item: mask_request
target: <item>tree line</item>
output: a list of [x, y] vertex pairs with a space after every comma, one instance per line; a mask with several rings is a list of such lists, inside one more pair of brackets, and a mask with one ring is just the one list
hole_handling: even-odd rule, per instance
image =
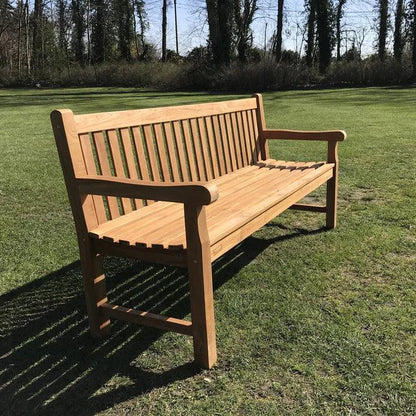
[[[0, 67], [15, 74], [19, 77], [36, 78], [46, 73], [52, 68], [65, 68], [73, 65], [94, 66], [107, 62], [160, 60], [179, 59], [178, 53], [166, 49], [166, 26], [167, 0], [162, 0], [162, 52], [159, 56], [155, 46], [146, 41], [146, 32], [149, 28], [145, 0], [0, 0]], [[209, 32], [207, 44], [190, 52], [188, 57], [203, 56], [205, 62], [218, 69], [229, 66], [233, 61], [244, 63], [261, 58], [258, 48], [253, 47], [253, 22], [259, 10], [259, 0], [206, 0], [205, 4]], [[333, 61], [342, 61], [341, 47], [345, 7], [349, 0], [304, 0], [304, 52], [302, 58], [298, 55], [297, 60], [309, 67], [316, 67], [324, 74]], [[405, 53], [411, 57], [414, 75], [416, 75], [416, 0], [373, 0], [373, 5], [377, 12], [376, 25], [377, 37], [376, 54], [381, 63], [389, 56], [386, 45], [389, 34], [393, 36], [393, 57], [400, 63]], [[277, 11], [276, 26], [271, 42], [272, 54], [277, 65], [287, 59], [290, 54], [283, 50], [284, 17], [287, 0], [276, 0]], [[349, 56], [357, 54], [356, 45], [352, 44]]]
[[50, 66], [59, 67], [76, 63], [80, 65], [90, 65], [119, 60], [130, 61], [134, 59], [142, 60], [147, 59], [153, 53], [152, 46], [145, 41], [145, 32], [148, 26], [147, 18], [143, 0], [36, 0], [32, 1], [26, 0], [0, 0], [0, 65], [16, 71], [20, 75], [43, 74]]

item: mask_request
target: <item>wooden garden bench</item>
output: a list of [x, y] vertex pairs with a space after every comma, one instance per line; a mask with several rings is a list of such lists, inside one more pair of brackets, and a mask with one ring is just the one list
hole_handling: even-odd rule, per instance
[[[343, 131], [310, 132], [266, 129], [261, 94], [252, 98], [212, 103], [105, 113], [75, 115], [69, 109], [52, 111], [51, 118], [78, 237], [90, 329], [95, 337], [107, 332], [111, 317], [193, 336], [195, 363], [208, 369], [216, 362], [216, 347], [211, 263], [288, 208], [326, 213], [326, 226], [333, 229], [336, 224], [337, 179], [338, 173], [337, 143], [347, 137]], [[110, 303], [107, 298], [102, 258], [107, 255], [136, 258], [152, 262], [187, 267], [189, 272], [191, 312], [192, 322], [135, 310]], [[269, 159], [268, 141], [277, 139], [318, 140], [329, 142], [327, 162], [291, 162]], [[321, 185], [327, 183], [326, 206], [298, 204], [301, 199]]]

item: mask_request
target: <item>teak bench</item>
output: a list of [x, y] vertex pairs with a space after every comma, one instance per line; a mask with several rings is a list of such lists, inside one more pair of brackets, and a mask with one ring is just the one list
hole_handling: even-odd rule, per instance
[[[288, 208], [326, 213], [326, 227], [336, 227], [336, 212], [338, 165], [337, 144], [347, 137], [343, 131], [310, 132], [266, 129], [261, 94], [252, 98], [212, 103], [105, 113], [75, 115], [68, 109], [52, 111], [51, 119], [77, 232], [90, 329], [94, 337], [107, 332], [111, 317], [193, 336], [195, 363], [209, 369], [217, 361], [211, 263]], [[190, 296], [192, 322], [135, 310], [112, 304], [107, 299], [102, 258], [107, 255], [136, 258], [152, 262], [187, 267], [189, 272]], [[329, 142], [327, 162], [288, 162], [269, 158], [268, 141], [277, 139], [318, 140]], [[323, 183], [327, 183], [326, 206], [298, 204], [300, 200]]]

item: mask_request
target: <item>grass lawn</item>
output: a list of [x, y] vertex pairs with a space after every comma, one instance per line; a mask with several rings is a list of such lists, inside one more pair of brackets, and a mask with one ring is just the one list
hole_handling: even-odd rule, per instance
[[[193, 367], [191, 338], [117, 322], [112, 323], [112, 335], [97, 342], [88, 334], [75, 232], [49, 121], [50, 110], [68, 107], [79, 113], [197, 102], [237, 97], [188, 93], [159, 93], [136, 90], [102, 88], [98, 89], [23, 90], [0, 90], [0, 415], [30, 414], [131, 415], [416, 415], [416, 136], [416, 89], [379, 88], [265, 93], [264, 97], [268, 127], [315, 129], [341, 128], [348, 132], [348, 140], [340, 145], [339, 228], [325, 232], [323, 214], [287, 211], [214, 264], [217, 332], [219, 362], [212, 371], [199, 371]], [[109, 258], [106, 263], [110, 300], [134, 307], [189, 318], [187, 275], [179, 269]], [[272, 142], [272, 156], [284, 160], [322, 160], [327, 156], [325, 143]], [[315, 198], [325, 195], [321, 189]]]

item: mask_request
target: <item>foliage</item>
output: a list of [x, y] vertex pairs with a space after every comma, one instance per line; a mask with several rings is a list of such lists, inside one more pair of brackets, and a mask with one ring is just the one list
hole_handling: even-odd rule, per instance
[[354, 44], [344, 55], [342, 55], [341, 59], [345, 60], [348, 62], [361, 60], [361, 57], [359, 52], [355, 46]]

